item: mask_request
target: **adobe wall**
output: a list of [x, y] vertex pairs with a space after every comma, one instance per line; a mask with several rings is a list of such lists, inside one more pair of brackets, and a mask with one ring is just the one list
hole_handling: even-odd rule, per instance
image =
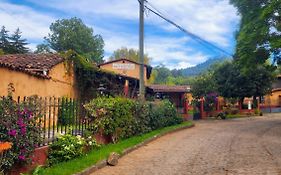
[[45, 79], [36, 77], [22, 72], [11, 70], [7, 68], [1, 67], [0, 70], [0, 95], [5, 97], [8, 93], [7, 91], [9, 83], [12, 83], [15, 89], [14, 96], [15, 97], [19, 96], [23, 97], [24, 96], [28, 96], [37, 95], [41, 97], [46, 97], [51, 96], [60, 97], [64, 96], [66, 97], [75, 98], [77, 93], [76, 94], [74, 83], [74, 79], [73, 70], [71, 70], [70, 75], [66, 72], [64, 63], [60, 63], [52, 68], [48, 74], [53, 78], [49, 79]]

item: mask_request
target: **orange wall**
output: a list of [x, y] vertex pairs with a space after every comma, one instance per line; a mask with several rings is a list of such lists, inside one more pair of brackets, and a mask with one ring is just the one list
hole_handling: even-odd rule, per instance
[[[110, 71], [115, 73], [118, 74], [126, 76], [135, 78], [139, 79], [139, 75], [140, 65], [124, 60], [119, 60], [121, 61], [116, 61], [116, 62], [103, 65], [100, 66], [101, 69]], [[134, 64], [135, 66], [135, 68], [131, 70], [124, 70], [118, 69], [114, 69], [113, 66], [114, 63], [121, 64]], [[144, 80], [146, 84], [147, 81], [146, 76], [147, 72], [146, 71], [146, 67], [144, 67]]]
[[271, 95], [269, 95], [265, 96], [264, 103], [264, 105], [269, 106], [281, 106], [281, 88], [280, 90], [276, 90], [275, 92], [274, 89]]
[[45, 79], [36, 77], [22, 72], [10, 70], [11, 69], [0, 67], [0, 96], [7, 95], [8, 84], [12, 82], [15, 89], [14, 97], [21, 96], [26, 96], [37, 95], [41, 97], [53, 96], [58, 97], [62, 97], [62, 96], [74, 98], [76, 97], [76, 94], [74, 84], [73, 69], [70, 76], [66, 71], [65, 66], [62, 62], [52, 68], [49, 73], [51, 79]]

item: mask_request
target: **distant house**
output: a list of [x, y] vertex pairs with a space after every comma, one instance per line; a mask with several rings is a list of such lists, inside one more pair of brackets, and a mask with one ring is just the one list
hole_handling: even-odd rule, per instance
[[[138, 87], [139, 87], [139, 82], [140, 68], [141, 64], [137, 62], [124, 58], [106, 62], [99, 65], [98, 65], [101, 70], [106, 71], [112, 72], [121, 76], [119, 77], [125, 79], [124, 86], [124, 92], [125, 96], [129, 96], [132, 97], [136, 96]], [[150, 77], [152, 69], [152, 67], [148, 65], [144, 65], [144, 81], [147, 86], [147, 82]]]
[[149, 94], [157, 98], [163, 99], [164, 98], [168, 99], [172, 102], [173, 102], [179, 113], [186, 113], [188, 109], [187, 108], [190, 101], [191, 103], [192, 98], [190, 92], [191, 89], [190, 86], [186, 85], [178, 85], [174, 86], [164, 85], [148, 85], [147, 88], [148, 94]]
[[[124, 58], [106, 62], [99, 65], [100, 69], [114, 72], [115, 73], [120, 75], [129, 77], [137, 79], [139, 79], [140, 67], [141, 64], [137, 62]], [[150, 77], [152, 69], [152, 67], [144, 64], [144, 78], [145, 84]]]
[[7, 95], [8, 84], [12, 84], [14, 89], [14, 96], [28, 96], [37, 95], [42, 97], [51, 96], [60, 97], [62, 96], [75, 98], [76, 94], [74, 84], [74, 76], [72, 66], [68, 67], [65, 63], [63, 58], [57, 54], [12, 54], [10, 55], [6, 55], [0, 56], [0, 95], [2, 96]]
[[281, 75], [279, 75], [278, 74], [277, 79], [273, 84], [273, 88], [271, 93], [264, 97], [263, 102], [262, 104], [261, 104], [265, 111], [270, 112], [281, 112]]

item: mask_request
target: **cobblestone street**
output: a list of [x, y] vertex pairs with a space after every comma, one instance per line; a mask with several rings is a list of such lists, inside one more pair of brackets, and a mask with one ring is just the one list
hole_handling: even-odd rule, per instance
[[281, 175], [281, 114], [269, 114], [262, 117], [255, 117], [239, 119], [226, 120], [198, 121], [195, 127], [164, 136], [136, 150], [120, 159], [118, 165], [114, 167], [108, 166], [93, 173], [93, 175], [172, 175], [223, 174], [245, 174], [254, 175], [258, 174]]

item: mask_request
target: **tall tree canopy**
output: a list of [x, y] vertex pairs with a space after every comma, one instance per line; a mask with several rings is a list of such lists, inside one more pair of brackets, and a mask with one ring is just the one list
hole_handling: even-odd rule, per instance
[[50, 47], [54, 50], [58, 52], [72, 50], [94, 62], [99, 63], [103, 62], [104, 45], [104, 41], [100, 35], [94, 35], [92, 28], [86, 26], [81, 19], [75, 17], [70, 19], [62, 19], [56, 21], [50, 25], [50, 31], [52, 32], [47, 35], [49, 36], [45, 38]]
[[236, 68], [241, 72], [241, 76], [247, 77], [251, 83], [240, 83], [240, 87], [244, 89], [251, 87], [252, 88], [248, 91], [251, 96], [262, 96], [270, 91], [274, 78], [274, 72], [275, 68], [274, 64], [268, 65], [267, 61], [273, 57], [274, 63], [280, 63], [280, 55], [281, 51], [280, 44], [281, 40], [280, 19], [280, 9], [281, 5], [280, 0], [232, 0], [229, 1], [237, 8], [241, 18], [240, 27], [236, 37], [237, 41], [234, 65], [237, 64]]
[[9, 38], [10, 38], [8, 34], [8, 32], [5, 27], [6, 26], [2, 26], [0, 33], [0, 50], [1, 48], [4, 53], [9, 53], [11, 48], [10, 47], [10, 43]]
[[6, 54], [13, 54], [26, 53], [30, 50], [25, 46], [29, 43], [26, 42], [26, 39], [21, 39], [22, 35], [20, 34], [22, 33], [18, 27], [15, 32], [10, 36], [9, 33], [10, 32], [6, 30], [4, 26], [2, 26], [0, 33], [0, 49]]
[[216, 93], [217, 91], [217, 85], [214, 80], [213, 75], [213, 71], [207, 71], [195, 77], [191, 84], [191, 91], [193, 98], [198, 99], [199, 99], [204, 96], [211, 93]]
[[52, 53], [52, 52], [49, 46], [47, 45], [49, 44], [43, 44], [45, 43], [41, 44], [38, 44], [36, 47], [36, 51], [35, 49], [34, 53], [39, 54], [41, 54]]
[[233, 5], [237, 7], [238, 11], [241, 16], [241, 20], [240, 27], [237, 37], [236, 57], [240, 59], [244, 64], [250, 65], [258, 63], [262, 63], [266, 60], [271, 56], [273, 57], [275, 62], [280, 63], [281, 59], [281, 4], [280, 0], [229, 0]]
[[[123, 47], [121, 48], [116, 50], [109, 59], [110, 60], [114, 60], [122, 58], [124, 58], [134, 61], [139, 62], [139, 51], [136, 50], [132, 48], [129, 49], [125, 47]], [[149, 64], [151, 59], [152, 58], [149, 58], [147, 54], [144, 54], [144, 62], [145, 64]]]
[[11, 51], [12, 53], [16, 53], [20, 54], [22, 53], [26, 53], [30, 50], [25, 46], [28, 45], [27, 40], [25, 39], [21, 39], [21, 33], [22, 33], [18, 27], [14, 33], [10, 38], [11, 42], [10, 41], [11, 45]]
[[156, 75], [155, 78], [154, 83], [157, 84], [168, 84], [168, 77], [172, 75], [170, 70], [163, 65], [161, 65], [154, 67], [153, 71], [152, 72], [152, 73], [155, 72], [154, 74]]

